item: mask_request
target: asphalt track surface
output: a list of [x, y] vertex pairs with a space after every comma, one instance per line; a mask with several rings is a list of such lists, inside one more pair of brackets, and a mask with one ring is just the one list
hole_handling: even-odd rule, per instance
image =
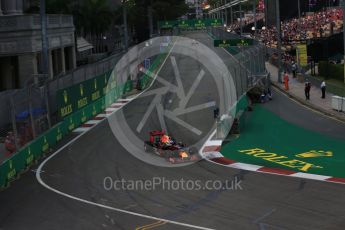
[[334, 138], [342, 140], [345, 140], [345, 123], [333, 120], [317, 112], [313, 112], [309, 109], [301, 109], [302, 104], [298, 103], [288, 103], [292, 100], [287, 96], [283, 95], [280, 91], [274, 91], [274, 100], [269, 103], [263, 104], [265, 108], [274, 113], [283, 119], [289, 122], [297, 125], [306, 129], [316, 132], [321, 133]]
[[[204, 161], [184, 167], [170, 168], [146, 164], [128, 152], [115, 137], [107, 121], [104, 121], [63, 149], [46, 163], [42, 169], [41, 178], [49, 186], [71, 196], [105, 206], [202, 227], [217, 229], [345, 229], [345, 186], [337, 184], [249, 172], [223, 167]], [[0, 193], [0, 229], [135, 229], [141, 226], [150, 225], [145, 229], [193, 229], [188, 227], [164, 222], [117, 211], [75, 200], [47, 189], [37, 182], [34, 172], [28, 172], [19, 180], [12, 184], [10, 188]], [[236, 178], [240, 179], [242, 189], [213, 190], [169, 191], [159, 187], [154, 190], [117, 191], [104, 189], [103, 182], [105, 177], [110, 177], [114, 180], [150, 180], [154, 177], [163, 177], [167, 180], [200, 180], [202, 185], [209, 180], [224, 182]], [[305, 108], [284, 97], [277, 94], [273, 102], [267, 105], [272, 110], [295, 123], [319, 129], [318, 119], [314, 124], [304, 122], [307, 117], [318, 117]], [[336, 128], [342, 124], [326, 118], [322, 118], [327, 125], [331, 125], [327, 131], [335, 136], [344, 129]], [[130, 117], [141, 112], [134, 100], [124, 108], [123, 112]], [[190, 131], [178, 127], [179, 137], [193, 142], [195, 138], [190, 136]], [[211, 41], [205, 34], [196, 35], [210, 45]], [[199, 128], [207, 130], [210, 120], [206, 119]], [[144, 131], [157, 126], [156, 122], [150, 122]], [[292, 118], [285, 113], [303, 114]], [[133, 116], [129, 123], [139, 121]], [[288, 108], [293, 108], [293, 111], [285, 112]], [[204, 111], [203, 117], [209, 112]], [[210, 98], [199, 96], [206, 100]]]

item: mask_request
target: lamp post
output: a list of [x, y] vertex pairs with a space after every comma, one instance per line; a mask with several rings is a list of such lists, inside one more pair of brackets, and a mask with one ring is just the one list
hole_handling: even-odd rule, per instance
[[[226, 8], [224, 9], [225, 17], [225, 24], [228, 25], [228, 8]], [[225, 0], [225, 1], [224, 5], [225, 3], [226, 5], [228, 0]]]
[[240, 1], [239, 6], [240, 20], [240, 36], [242, 37], [243, 32], [242, 17], [242, 1]]
[[127, 16], [127, 9], [126, 4], [127, 0], [122, 0], [123, 15], [124, 31], [124, 41], [125, 49], [127, 52], [128, 48], [128, 33]]
[[255, 27], [254, 32], [254, 37], [256, 37], [256, 33], [257, 29], [256, 31], [257, 26], [256, 11], [256, 0], [253, 0], [253, 10], [254, 24], [254, 29]]
[[41, 67], [42, 74], [48, 76], [49, 71], [48, 54], [48, 46], [47, 27], [46, 7], [46, 5], [45, 0], [40, 0], [40, 8], [41, 28], [41, 36], [42, 44]]
[[152, 38], [153, 36], [153, 23], [152, 8], [152, 0], [151, 0], [150, 5], [149, 7], [148, 5], [148, 13], [149, 29], [149, 37]]

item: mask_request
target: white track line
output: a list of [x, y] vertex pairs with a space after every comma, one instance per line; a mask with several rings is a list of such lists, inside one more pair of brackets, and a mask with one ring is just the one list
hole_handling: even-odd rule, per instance
[[109, 107], [108, 109], [107, 107], [105, 111], [108, 112], [113, 112], [119, 109], [117, 108], [113, 108]]
[[323, 181], [333, 177], [320, 175], [315, 174], [311, 174], [299, 172], [296, 173], [289, 176], [295, 177], [309, 179], [315, 180], [319, 180]]
[[95, 117], [100, 118], [105, 118], [109, 116], [108, 114], [101, 114], [103, 113], [99, 114]]
[[[88, 132], [84, 132], [78, 136], [70, 141], [59, 149], [54, 153], [44, 160], [39, 166], [36, 172], [36, 179], [41, 185], [47, 189], [60, 195], [80, 202], [91, 205], [99, 207], [118, 212], [122, 213], [136, 216], [153, 220], [162, 221], [171, 224], [187, 227], [194, 229], [209, 230], [214, 230], [214, 229], [193, 225], [175, 221], [170, 220], [133, 212], [105, 205], [90, 201], [73, 196], [53, 188], [48, 185], [42, 180], [41, 175], [42, 170], [46, 163], [51, 159], [58, 154], [67, 147], [72, 144]], [[164, 65], [169, 56], [173, 49], [176, 43], [176, 40], [173, 45], [166, 58], [157, 72], [156, 77]], [[136, 96], [132, 100], [136, 98], [146, 91], [148, 88]], [[91, 127], [88, 129], [91, 130], [98, 125], [95, 125]], [[152, 81], [149, 87], [150, 88], [154, 81]], [[122, 105], [125, 106], [130, 103]]]
[[86, 122], [83, 124], [92, 125], [98, 124], [98, 123], [102, 120], [90, 120]]
[[87, 131], [90, 130], [90, 127], [80, 127], [75, 129], [71, 132], [78, 133], [82, 133]]
[[86, 133], [85, 131], [84, 133], [69, 142], [61, 148], [47, 158], [41, 163], [36, 172], [36, 178], [39, 183], [44, 187], [51, 191], [68, 198], [87, 204], [99, 207], [118, 212], [136, 216], [140, 217], [164, 222], [177, 225], [191, 228], [196, 229], [208, 230], [212, 230], [211, 228], [207, 228], [203, 227], [170, 220], [156, 217], [138, 213], [125, 210], [105, 205], [90, 201], [73, 196], [53, 188], [48, 185], [42, 180], [41, 175], [42, 169], [47, 162], [59, 153], [64, 149], [73, 143]]
[[221, 146], [223, 141], [219, 140], [208, 140], [207, 142], [207, 146]]
[[111, 104], [111, 106], [120, 106], [124, 105], [124, 103], [120, 103], [116, 102], [116, 103]]
[[250, 171], [256, 171], [261, 168], [263, 167], [261, 166], [256, 165], [252, 164], [243, 163], [237, 162], [239, 163], [235, 163], [231, 164], [231, 167], [234, 168]]

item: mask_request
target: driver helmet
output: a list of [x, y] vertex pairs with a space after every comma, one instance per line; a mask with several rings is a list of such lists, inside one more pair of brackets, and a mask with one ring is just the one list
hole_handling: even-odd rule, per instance
[[161, 138], [161, 142], [165, 144], [171, 143], [170, 142], [170, 137], [167, 135], [163, 135]]

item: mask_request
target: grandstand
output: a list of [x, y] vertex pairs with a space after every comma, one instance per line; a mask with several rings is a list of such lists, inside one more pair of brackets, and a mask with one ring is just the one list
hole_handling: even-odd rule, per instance
[[[342, 9], [338, 8], [330, 8], [323, 11], [312, 13], [305, 15], [299, 19], [295, 18], [282, 22], [281, 27], [282, 31], [282, 35], [283, 49], [289, 50], [297, 43], [315, 38], [328, 37], [334, 34], [342, 32], [343, 20], [343, 13]], [[256, 38], [267, 46], [273, 48], [277, 48], [277, 35], [275, 26], [270, 26], [263, 30], [259, 30]]]

